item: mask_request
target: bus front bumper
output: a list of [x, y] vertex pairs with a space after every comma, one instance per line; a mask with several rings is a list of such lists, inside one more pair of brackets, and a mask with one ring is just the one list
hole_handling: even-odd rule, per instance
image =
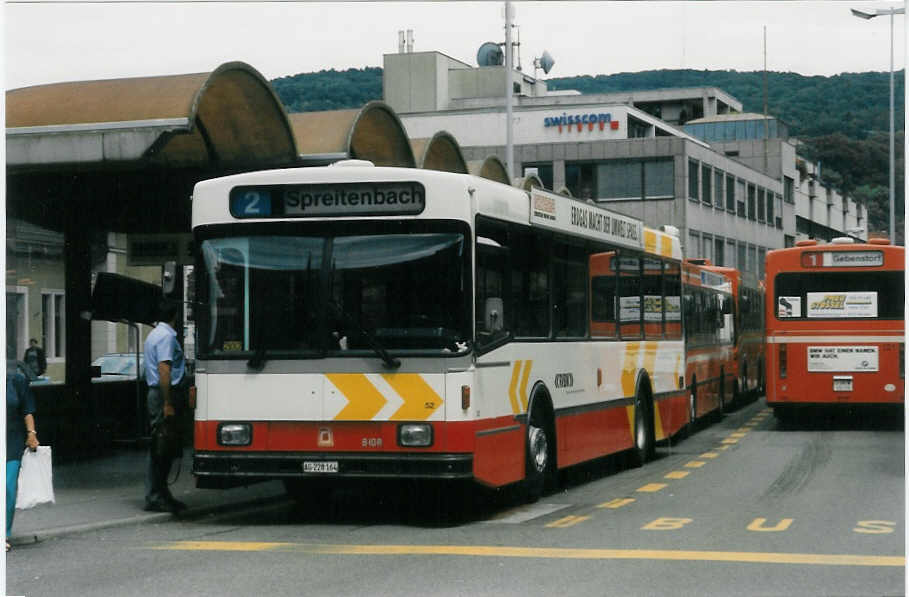
[[196, 452], [193, 457], [193, 474], [197, 477], [197, 487], [226, 487], [273, 479], [302, 478], [318, 478], [455, 479], [469, 479], [473, 477], [473, 454], [403, 453], [365, 454], [359, 453], [307, 453], [295, 452], [281, 453], [213, 452]]

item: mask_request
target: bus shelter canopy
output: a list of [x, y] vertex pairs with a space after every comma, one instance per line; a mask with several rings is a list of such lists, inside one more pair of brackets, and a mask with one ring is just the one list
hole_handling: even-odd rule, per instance
[[468, 173], [468, 168], [459, 145], [453, 135], [445, 131], [439, 131], [430, 138], [411, 139], [410, 143], [416, 160], [416, 167], [424, 169], [428, 169], [458, 173]]
[[468, 170], [470, 174], [502, 183], [507, 185], [511, 185], [506, 168], [502, 161], [497, 156], [490, 156], [483, 160], [473, 160], [468, 163]]

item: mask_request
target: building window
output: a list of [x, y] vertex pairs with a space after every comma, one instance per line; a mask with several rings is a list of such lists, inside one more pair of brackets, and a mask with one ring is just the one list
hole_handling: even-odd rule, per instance
[[47, 358], [65, 358], [65, 299], [63, 291], [43, 291], [42, 296], [42, 319], [43, 325], [42, 342]]
[[702, 165], [701, 172], [701, 176], [702, 190], [701, 199], [705, 204], [712, 205], [712, 191], [711, 187], [712, 183], [712, 179], [711, 168], [706, 165]]
[[613, 200], [668, 199], [674, 198], [674, 163], [672, 159], [663, 158], [646, 160], [611, 160], [603, 162], [570, 162], [566, 164], [566, 185], [575, 197], [584, 199]]
[[758, 275], [760, 279], [763, 279], [765, 275], [765, 268], [766, 248], [762, 247], [758, 247], [758, 259], [757, 263], [758, 271]]
[[551, 162], [546, 162], [542, 163], [525, 163], [523, 167], [523, 173], [524, 177], [534, 174], [540, 179], [546, 189], [556, 191], [553, 186], [553, 166]]
[[688, 191], [689, 199], [698, 200], [699, 198], [699, 183], [698, 179], [699, 167], [698, 162], [694, 160], [689, 160], [689, 169]]
[[744, 181], [737, 181], [736, 188], [736, 209], [738, 217], [746, 217], [746, 205], [745, 201], [746, 187]]
[[700, 257], [701, 255], [700, 234], [693, 230], [689, 230], [689, 245], [687, 253], [689, 258], [693, 258]]
[[738, 266], [736, 262], [736, 245], [735, 241], [730, 239], [726, 241], [726, 248], [725, 255], [726, 257], [724, 265], [730, 267], [737, 268]]
[[790, 248], [795, 246], [795, 237], [791, 235], [784, 235], [784, 248]]
[[711, 263], [715, 263], [713, 253], [713, 237], [707, 233], [702, 236], [702, 248], [701, 257], [711, 261]]
[[741, 271], [747, 271], [747, 261], [746, 256], [747, 248], [745, 243], [739, 242], [737, 246], [737, 260], [736, 267]]
[[785, 202], [790, 204], [794, 204], [794, 179], [788, 176], [784, 176], [784, 194], [783, 198]]
[[747, 188], [747, 215], [748, 219], [752, 220], [756, 220], [756, 188], [754, 184], [749, 184]]
[[674, 165], [674, 159], [647, 160], [643, 162], [644, 194], [645, 199], [672, 198], [675, 196], [674, 182], [675, 178]]
[[714, 189], [715, 207], [722, 209], [724, 201], [724, 173], [720, 170], [714, 169]]
[[735, 213], [736, 208], [735, 199], [735, 180], [733, 175], [727, 174], [726, 177], [726, 209], [730, 212]]
[[753, 245], [748, 245], [747, 264], [747, 271], [752, 272], [756, 272], [757, 270], [756, 266], [757, 258], [757, 248]]
[[585, 199], [594, 198], [594, 194], [596, 190], [595, 169], [593, 163], [583, 162], [568, 162], [565, 167], [566, 185], [574, 197]]
[[724, 252], [724, 241], [722, 237], [715, 237], [714, 242], [714, 263], [719, 266], [726, 266]]
[[757, 218], [759, 222], [764, 222], [766, 213], [765, 208], [765, 198], [766, 194], [765, 189], [759, 187], [757, 191]]
[[598, 199], [640, 199], [643, 195], [643, 179], [641, 162], [631, 161], [609, 161], [604, 163], [597, 164], [596, 169], [597, 192], [594, 196]]

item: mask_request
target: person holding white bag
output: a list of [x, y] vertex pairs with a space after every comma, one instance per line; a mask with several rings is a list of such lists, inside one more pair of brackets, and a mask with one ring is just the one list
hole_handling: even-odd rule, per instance
[[17, 371], [8, 369], [6, 379], [6, 427], [7, 431], [6, 492], [6, 551], [10, 550], [9, 540], [15, 511], [19, 472], [22, 457], [25, 447], [35, 452], [39, 445], [35, 424], [34, 414], [36, 410], [35, 400], [25, 376]]

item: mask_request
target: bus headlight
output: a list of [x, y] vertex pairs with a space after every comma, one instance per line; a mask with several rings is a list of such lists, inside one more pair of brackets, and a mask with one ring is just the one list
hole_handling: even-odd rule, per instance
[[399, 425], [398, 430], [398, 444], [403, 447], [427, 447], [432, 445], [433, 439], [433, 429], [431, 425], [427, 423], [408, 423]]
[[227, 424], [220, 424], [217, 436], [219, 445], [230, 446], [243, 446], [250, 445], [252, 440], [252, 425], [248, 423], [229, 423]]

